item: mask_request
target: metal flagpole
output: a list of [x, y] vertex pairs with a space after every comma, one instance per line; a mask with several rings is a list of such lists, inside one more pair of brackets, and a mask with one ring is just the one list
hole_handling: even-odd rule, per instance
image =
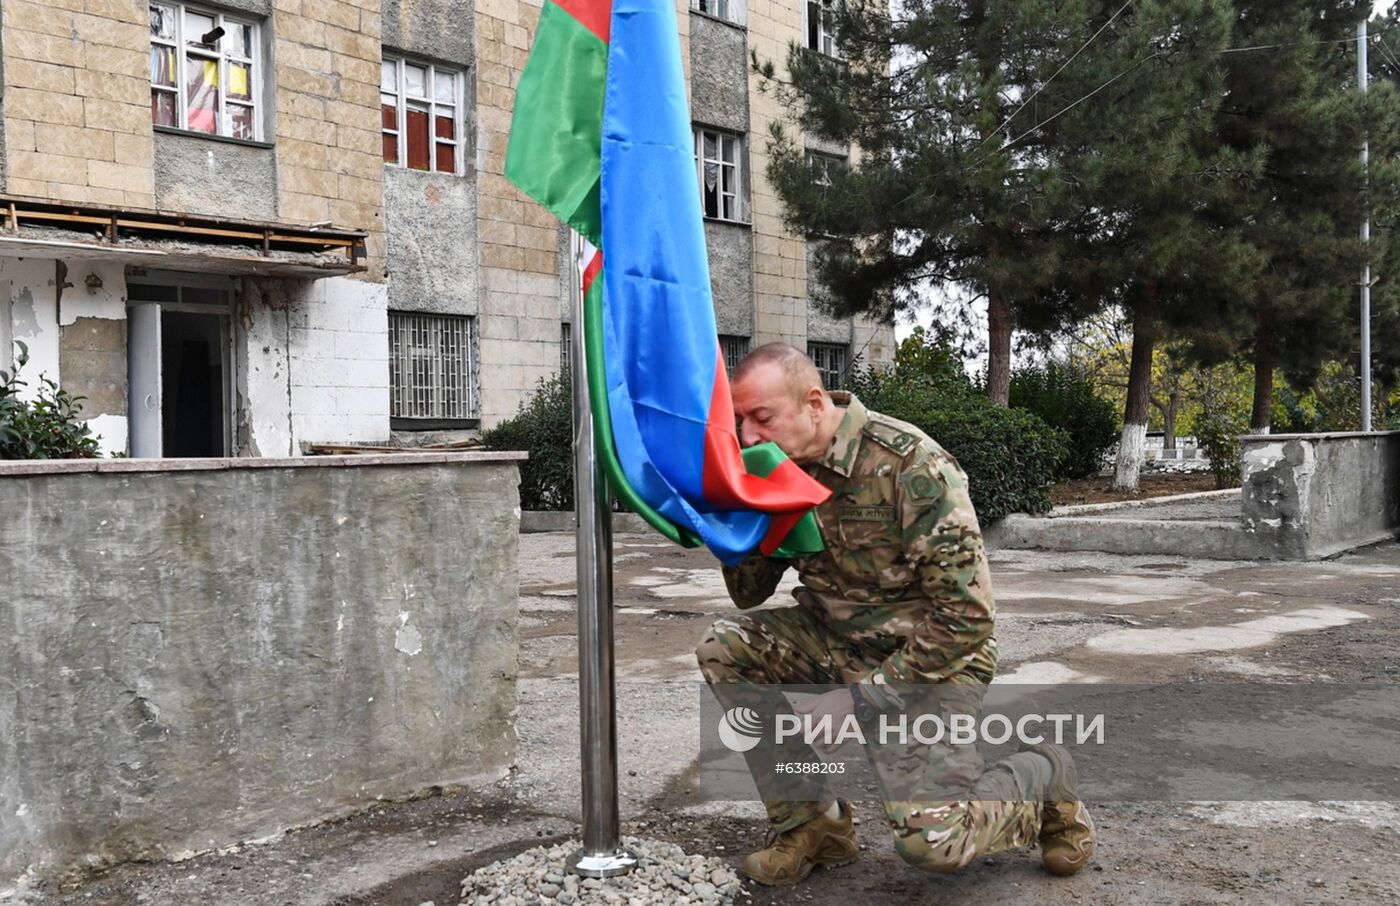
[[[1360, 319], [1361, 391], [1361, 431], [1368, 432], [1372, 430], [1370, 330], [1370, 300], [1371, 274], [1368, 260], [1363, 266], [1360, 283]], [[1364, 17], [1358, 25], [1358, 79], [1360, 90], [1363, 95], [1368, 92], [1369, 79], [1368, 66], [1368, 22]], [[1360, 231], [1360, 238], [1365, 245], [1370, 243], [1370, 217], [1368, 200]], [[1364, 170], [1369, 177], [1369, 141], [1363, 138], [1361, 161]]]
[[572, 871], [582, 876], [600, 878], [626, 874], [635, 864], [635, 858], [620, 847], [615, 713], [611, 512], [605, 480], [597, 463], [586, 364], [582, 279], [584, 244], [579, 234], [570, 230], [572, 271], [570, 285], [573, 316], [571, 334], [571, 368], [574, 428], [574, 475], [576, 526], [582, 813], [582, 847], [571, 860]]

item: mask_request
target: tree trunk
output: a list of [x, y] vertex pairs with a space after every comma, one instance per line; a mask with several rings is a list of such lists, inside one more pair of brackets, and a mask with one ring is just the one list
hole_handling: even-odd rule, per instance
[[1271, 427], [1273, 398], [1274, 356], [1272, 319], [1267, 306], [1260, 305], [1257, 315], [1254, 366], [1254, 390], [1250, 429], [1250, 434], [1269, 434]]
[[1001, 293], [993, 291], [988, 293], [988, 357], [986, 394], [991, 401], [1003, 407], [1009, 404], [1012, 316], [1010, 305]]
[[1176, 429], [1177, 416], [1180, 404], [1180, 398], [1181, 394], [1179, 390], [1174, 390], [1169, 394], [1167, 404], [1163, 411], [1164, 425], [1164, 449], [1174, 450], [1177, 448]]
[[1146, 435], [1149, 411], [1152, 359], [1156, 338], [1157, 326], [1154, 322], [1156, 287], [1154, 282], [1143, 289], [1143, 296], [1134, 315], [1132, 348], [1123, 431], [1118, 451], [1113, 489], [1118, 490], [1138, 490], [1140, 470], [1145, 459]]

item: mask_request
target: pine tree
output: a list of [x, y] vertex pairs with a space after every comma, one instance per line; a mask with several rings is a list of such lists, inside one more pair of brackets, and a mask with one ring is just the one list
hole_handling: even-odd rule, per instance
[[1371, 4], [1364, 0], [1236, 0], [1235, 51], [1226, 55], [1226, 92], [1218, 117], [1218, 137], [1225, 147], [1256, 162], [1257, 170], [1231, 187], [1216, 214], [1254, 251], [1258, 271], [1229, 291], [1221, 303], [1241, 318], [1241, 351], [1253, 361], [1254, 387], [1250, 431], [1267, 434], [1271, 424], [1276, 370], [1283, 369], [1298, 385], [1308, 385], [1326, 360], [1348, 355], [1355, 342], [1357, 282], [1364, 251], [1357, 234], [1364, 208], [1365, 177], [1358, 156], [1364, 135], [1363, 103], [1355, 79], [1354, 29]]
[[778, 91], [801, 131], [825, 141], [861, 149], [853, 167], [814, 181], [804, 146], [785, 129], [775, 129], [767, 175], [783, 201], [789, 225], [816, 241], [816, 277], [825, 290], [824, 303], [837, 314], [870, 312], [883, 316], [914, 306], [930, 284], [959, 284], [987, 300], [990, 337], [986, 392], [995, 401], [1005, 405], [1009, 388], [1012, 328], [1020, 322], [1035, 328], [1062, 321], [1080, 300], [1060, 286], [1064, 237], [1088, 217], [1054, 150], [1054, 126], [1031, 128], [1066, 103], [1070, 79], [1035, 94], [1086, 39], [1091, 0], [910, 0], [895, 17], [881, 0], [852, 0], [832, 13], [841, 60], [793, 46], [786, 61], [791, 81], [781, 84], [771, 61], [754, 61], [768, 86]]

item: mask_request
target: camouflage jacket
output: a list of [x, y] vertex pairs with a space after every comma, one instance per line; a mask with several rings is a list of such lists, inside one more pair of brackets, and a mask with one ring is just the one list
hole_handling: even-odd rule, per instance
[[814, 511], [827, 550], [795, 561], [755, 556], [723, 571], [730, 596], [740, 608], [755, 607], [771, 597], [788, 565], [796, 565], [801, 585], [792, 592], [801, 604], [814, 608], [825, 623], [880, 665], [867, 680], [875, 683], [990, 682], [996, 668], [995, 607], [982, 537], [968, 492], [966, 476], [953, 457], [913, 425], [869, 411], [850, 393], [832, 392], [833, 402], [847, 409], [827, 457], [805, 468], [834, 494]]

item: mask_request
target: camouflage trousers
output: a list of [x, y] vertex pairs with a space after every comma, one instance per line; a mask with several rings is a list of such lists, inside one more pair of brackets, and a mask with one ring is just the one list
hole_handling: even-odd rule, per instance
[[[1030, 846], [1039, 838], [1042, 802], [1052, 774], [1049, 761], [1039, 754], [1022, 752], [987, 768], [974, 746], [939, 745], [931, 758], [925, 746], [927, 769], [941, 774], [937, 788], [966, 791], [955, 801], [919, 802], [886, 800], [884, 807], [897, 852], [908, 864], [935, 873], [954, 872], [979, 856]], [[841, 684], [857, 682], [879, 666], [880, 656], [839, 636], [807, 607], [801, 606], [755, 611], [717, 620], [711, 625], [696, 650], [699, 667], [709, 684]], [[829, 807], [830, 801], [765, 801], [773, 831], [780, 832], [797, 827]], [[763, 755], [750, 752], [750, 772], [773, 769], [759, 765]], [[952, 682], [981, 683], [970, 677]]]

